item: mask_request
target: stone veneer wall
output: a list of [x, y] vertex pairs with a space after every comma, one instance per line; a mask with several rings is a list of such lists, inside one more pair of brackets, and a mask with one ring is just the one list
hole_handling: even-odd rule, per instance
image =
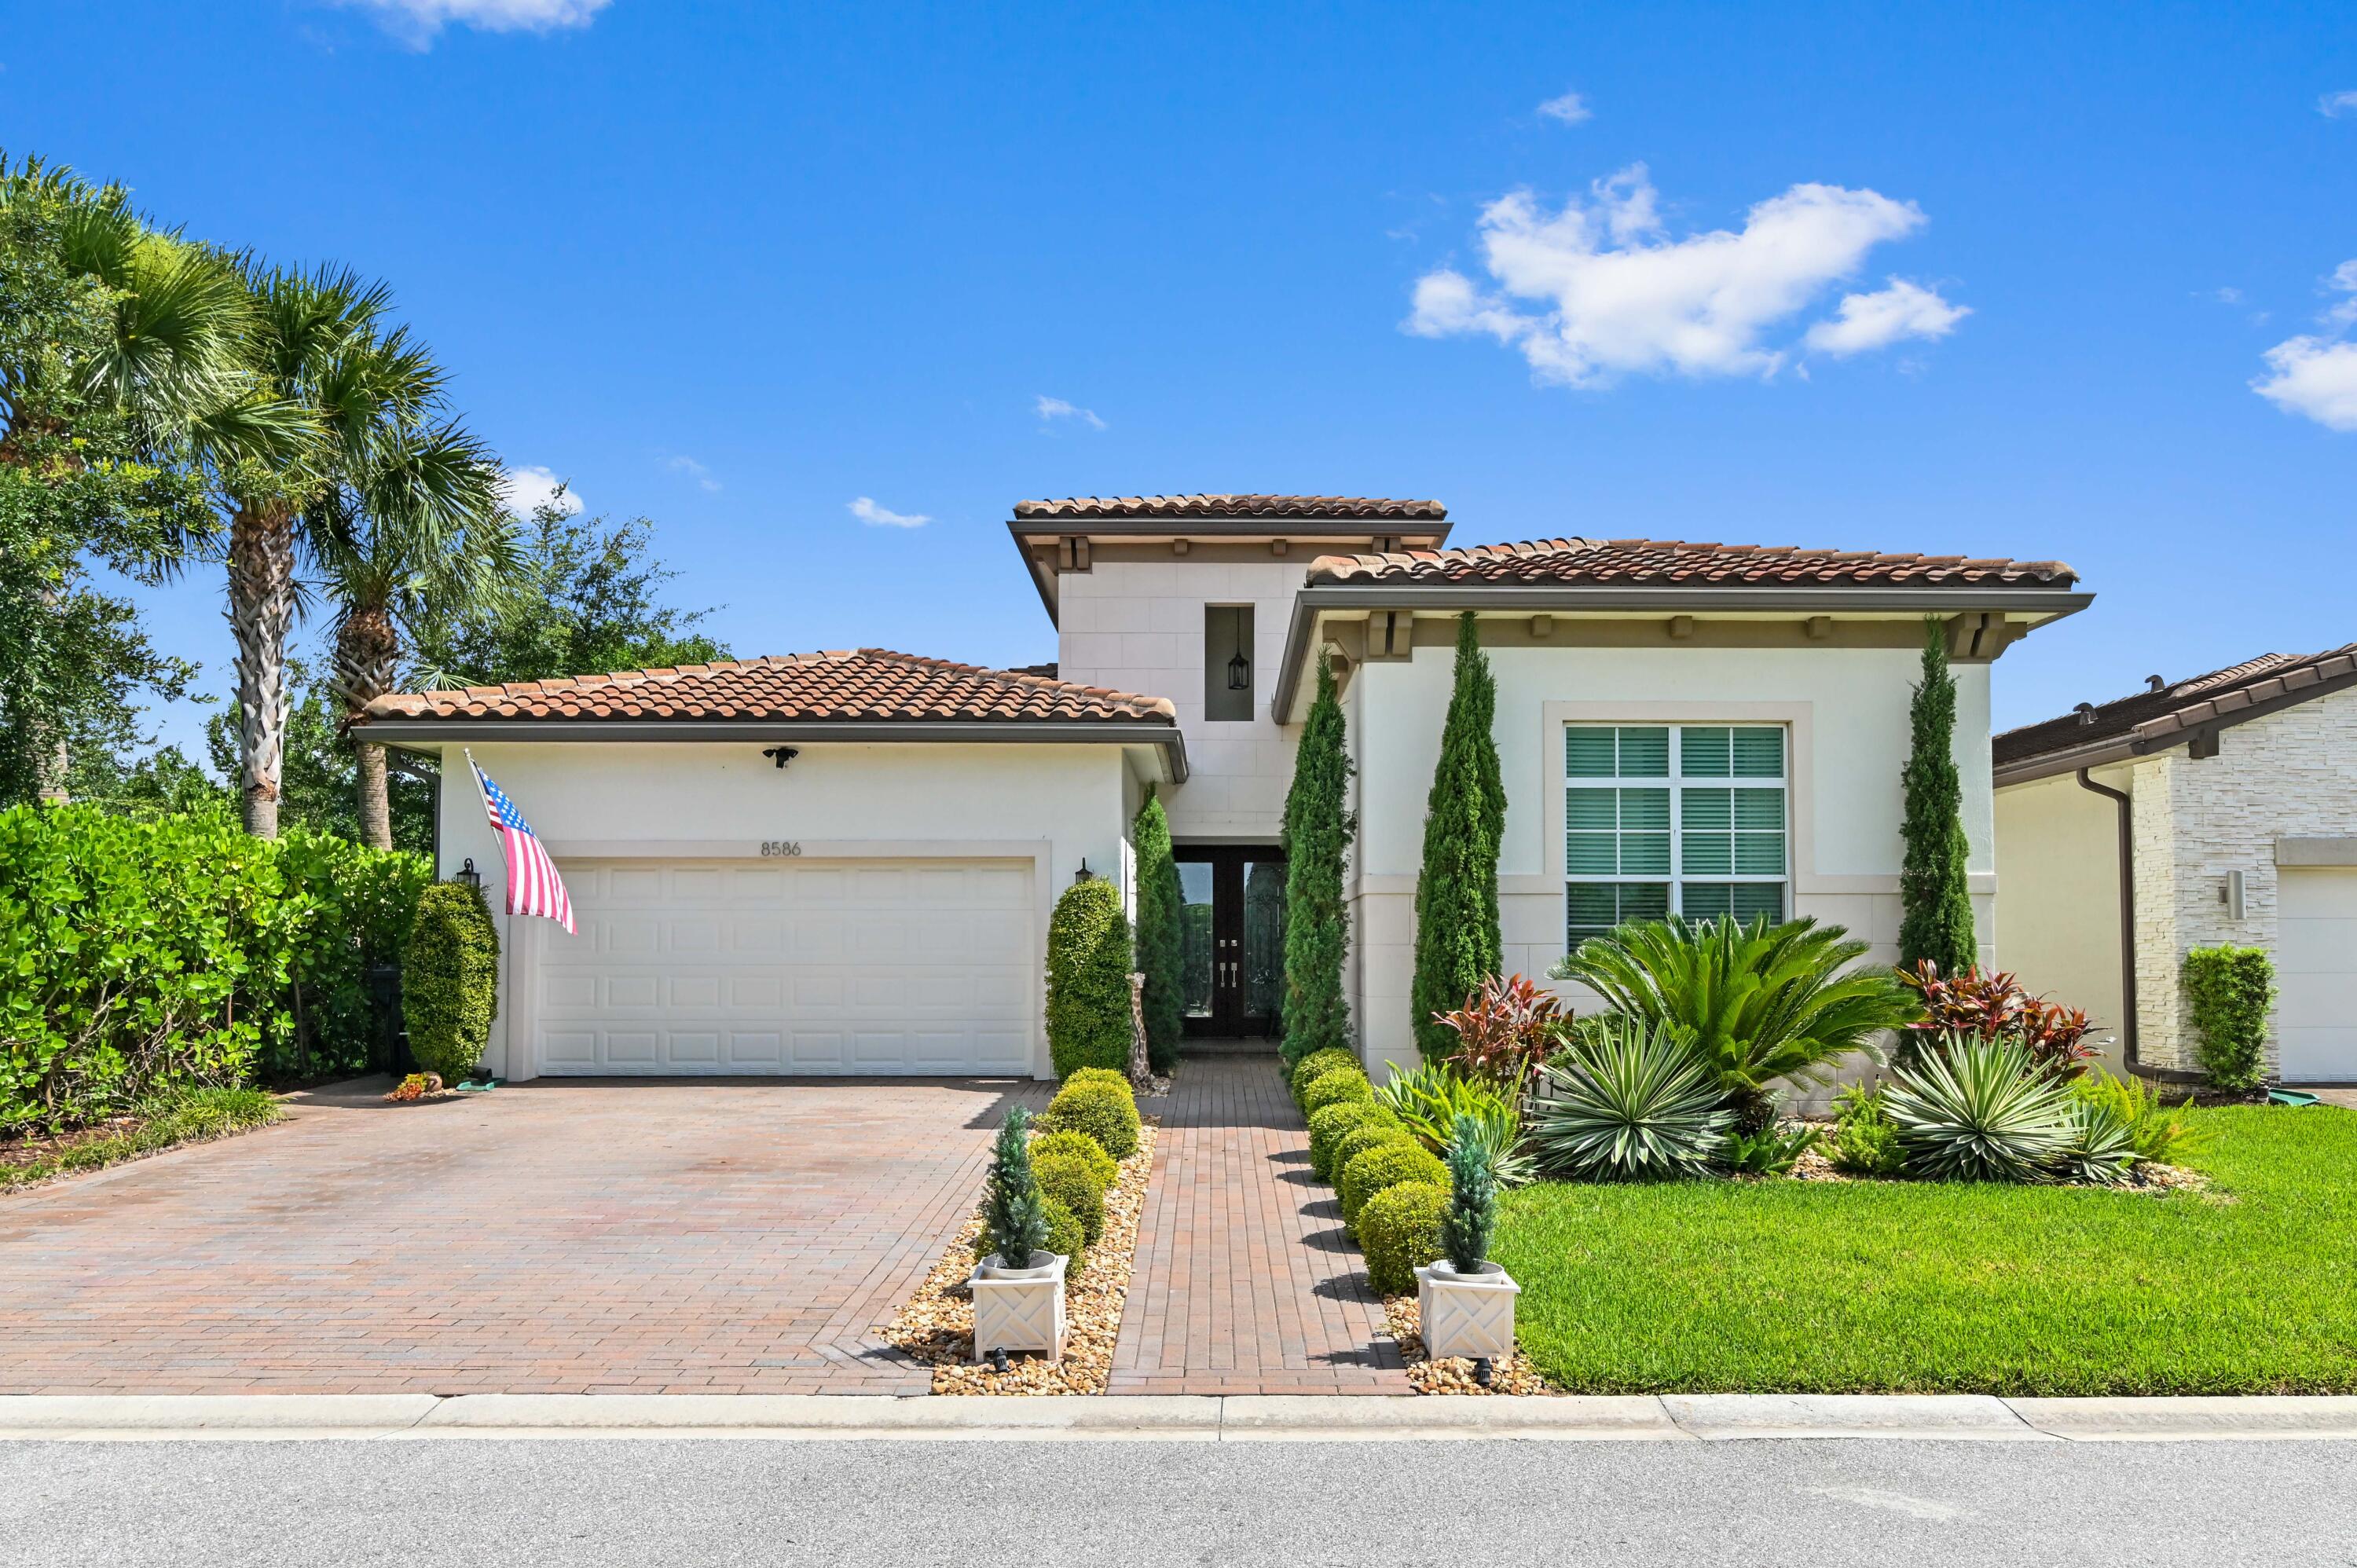
[[[2343, 692], [2222, 731], [2219, 756], [2197, 762], [2181, 746], [2139, 762], [2130, 770], [2136, 893], [2136, 928], [2141, 1056], [2154, 1066], [2194, 1067], [2195, 1044], [2185, 1024], [2179, 973], [2188, 950], [2226, 942], [2275, 949], [2277, 934], [2278, 881], [2273, 849], [2278, 837], [2357, 836], [2357, 692]], [[2237, 922], [2222, 897], [2228, 871], [2244, 873], [2244, 916]], [[2267, 1049], [2271, 1071], [2279, 1060], [2279, 1042], [2271, 1024]]]

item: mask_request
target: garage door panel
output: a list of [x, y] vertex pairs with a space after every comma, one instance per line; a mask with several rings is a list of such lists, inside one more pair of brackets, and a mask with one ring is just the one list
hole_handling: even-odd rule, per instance
[[2285, 868], [2280, 876], [2276, 965], [2279, 996], [2276, 1016], [2283, 1077], [2288, 1081], [2357, 1082], [2357, 868]]
[[565, 865], [581, 936], [548, 940], [541, 954], [535, 1025], [542, 1070], [581, 1073], [809, 1072], [1010, 1073], [1029, 1069], [1035, 996], [1030, 871], [999, 863], [896, 862], [840, 865]]

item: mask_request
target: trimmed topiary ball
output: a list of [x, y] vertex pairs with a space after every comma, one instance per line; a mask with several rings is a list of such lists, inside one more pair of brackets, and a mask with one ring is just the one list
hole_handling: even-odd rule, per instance
[[1056, 1197], [1049, 1196], [1044, 1200], [1048, 1229], [1047, 1251], [1067, 1257], [1065, 1276], [1068, 1281], [1077, 1276], [1084, 1265], [1089, 1239], [1081, 1219]]
[[1412, 1139], [1404, 1137], [1399, 1141], [1383, 1144], [1357, 1154], [1343, 1166], [1336, 1185], [1346, 1226], [1355, 1230], [1357, 1219], [1369, 1200], [1379, 1191], [1406, 1181], [1426, 1182], [1446, 1187], [1449, 1177], [1442, 1161]]
[[1297, 1094], [1311, 1080], [1335, 1067], [1361, 1068], [1361, 1064], [1353, 1052], [1338, 1047], [1326, 1047], [1308, 1054], [1287, 1069], [1288, 1088]]
[[1373, 1100], [1372, 1087], [1363, 1073], [1354, 1069], [1330, 1069], [1307, 1084], [1298, 1100], [1305, 1118], [1329, 1105], [1348, 1101], [1367, 1101]]
[[1031, 1141], [1030, 1150], [1033, 1160], [1054, 1155], [1070, 1155], [1083, 1159], [1096, 1175], [1098, 1187], [1109, 1190], [1118, 1179], [1120, 1166], [1095, 1139], [1077, 1131], [1042, 1133]]
[[1370, 1101], [1346, 1101], [1324, 1107], [1308, 1119], [1311, 1173], [1320, 1181], [1332, 1181], [1332, 1155], [1340, 1138], [1363, 1125], [1398, 1126], [1397, 1118], [1383, 1106]]
[[1371, 1285], [1378, 1294], [1387, 1296], [1411, 1294], [1418, 1288], [1414, 1270], [1443, 1257], [1442, 1229], [1450, 1197], [1448, 1187], [1420, 1181], [1408, 1181], [1387, 1187], [1369, 1199], [1357, 1219], [1358, 1239], [1367, 1264]]
[[1070, 1087], [1076, 1084], [1095, 1083], [1108, 1084], [1134, 1093], [1131, 1083], [1125, 1072], [1101, 1067], [1082, 1067], [1074, 1069], [1062, 1079], [1062, 1087]]
[[1405, 1142], [1413, 1144], [1416, 1142], [1411, 1133], [1394, 1121], [1385, 1121], [1378, 1118], [1365, 1121], [1338, 1136], [1330, 1143], [1324, 1181], [1339, 1187], [1339, 1177], [1354, 1157], [1369, 1149], [1387, 1144]]
[[1106, 1189], [1084, 1157], [1065, 1154], [1040, 1155], [1035, 1150], [1032, 1160], [1032, 1172], [1041, 1193], [1049, 1199], [1061, 1203], [1080, 1220], [1086, 1241], [1093, 1243], [1102, 1234], [1105, 1219], [1104, 1197]]
[[1075, 1131], [1092, 1137], [1116, 1161], [1125, 1158], [1137, 1148], [1140, 1122], [1135, 1101], [1126, 1087], [1098, 1082], [1067, 1086], [1057, 1094], [1039, 1124], [1046, 1132]]

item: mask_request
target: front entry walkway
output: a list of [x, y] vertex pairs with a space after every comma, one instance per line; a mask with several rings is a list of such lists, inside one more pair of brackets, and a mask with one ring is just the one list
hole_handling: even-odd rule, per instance
[[1398, 1348], [1386, 1331], [1382, 1302], [1368, 1289], [1360, 1256], [1344, 1233], [1332, 1192], [1309, 1174], [1307, 1132], [1269, 1054], [1190, 1056], [1167, 1100], [1143, 1103], [1163, 1116], [1154, 1174], [1140, 1230], [1136, 1266], [1114, 1359], [1110, 1393], [1408, 1393]]
[[1047, 1086], [971, 1080], [533, 1082], [476, 1100], [388, 1106], [382, 1080], [296, 1096], [291, 1122], [0, 1199], [0, 1394], [284, 1392], [922, 1393], [931, 1379], [877, 1336], [939, 1257], [977, 1198], [992, 1133], [1012, 1094], [1038, 1109]]

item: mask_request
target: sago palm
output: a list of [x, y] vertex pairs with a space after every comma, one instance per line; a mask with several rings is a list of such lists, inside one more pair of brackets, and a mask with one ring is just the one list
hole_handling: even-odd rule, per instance
[[1727, 918], [1693, 923], [1674, 915], [1666, 919], [1633, 922], [1585, 942], [1556, 967], [1556, 975], [1586, 983], [1620, 1013], [1669, 1025], [1689, 1037], [1716, 1073], [1726, 1100], [1746, 1132], [1765, 1128], [1774, 1118], [1774, 1085], [1780, 1079], [1824, 1082], [1843, 1058], [1873, 1046], [1878, 1035], [1912, 1021], [1921, 1009], [1889, 970], [1878, 965], [1848, 967], [1867, 951], [1867, 943], [1848, 940], [1845, 929], [1805, 918], [1773, 925], [1763, 916], [1743, 923]]

